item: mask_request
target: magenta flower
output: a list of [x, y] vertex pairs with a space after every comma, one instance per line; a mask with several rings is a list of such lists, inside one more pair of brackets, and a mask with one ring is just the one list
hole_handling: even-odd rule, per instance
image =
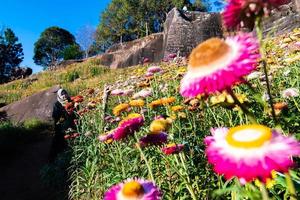
[[256, 68], [258, 60], [260, 56], [258, 52], [259, 46], [257, 39], [250, 34], [240, 34], [234, 37], [229, 37], [224, 41], [218, 38], [212, 38], [198, 45], [191, 53], [187, 72], [181, 81], [180, 92], [183, 97], [194, 97], [200, 94], [207, 94], [214, 93], [218, 91], [221, 92], [225, 89], [230, 87], [242, 81], [244, 76], [248, 75]]
[[256, 17], [268, 16], [272, 8], [277, 8], [282, 5], [290, 2], [290, 0], [229, 0], [229, 1], [223, 13], [223, 17], [224, 23], [227, 28], [232, 29], [242, 27], [246, 27], [252, 30], [254, 26]]
[[143, 125], [144, 121], [143, 117], [134, 117], [136, 118], [132, 118], [121, 121], [118, 127], [113, 131], [113, 139], [116, 140], [120, 140], [127, 137], [128, 135], [132, 135], [135, 132], [139, 130], [142, 125]]
[[182, 150], [183, 152], [184, 146], [183, 144], [176, 144], [172, 143], [174, 144], [170, 144], [165, 147], [162, 148], [163, 153], [167, 155], [180, 153]]
[[98, 139], [102, 142], [104, 142], [108, 140], [113, 138], [113, 131], [111, 131], [109, 132], [98, 136]]
[[293, 164], [291, 156], [296, 156], [300, 154], [300, 143], [295, 139], [291, 137], [286, 137], [277, 132], [277, 131], [261, 125], [244, 125], [236, 127], [230, 129], [226, 128], [221, 128], [211, 129], [212, 136], [205, 137], [205, 142], [207, 146], [206, 153], [208, 160], [214, 167], [215, 172], [219, 174], [224, 175], [227, 180], [235, 176], [243, 183], [253, 181], [255, 178], [265, 182], [267, 178], [270, 178], [272, 170], [283, 172], [287, 172], [288, 170]]
[[155, 134], [149, 134], [143, 137], [139, 140], [139, 142], [142, 148], [143, 147], [150, 145], [161, 145], [167, 142], [167, 139], [168, 135], [166, 133], [162, 132]]
[[125, 183], [120, 183], [109, 188], [107, 192], [106, 192], [104, 196], [104, 200], [161, 200], [162, 198], [162, 194], [158, 187], [153, 183], [153, 182], [141, 179], [129, 179], [124, 182]]

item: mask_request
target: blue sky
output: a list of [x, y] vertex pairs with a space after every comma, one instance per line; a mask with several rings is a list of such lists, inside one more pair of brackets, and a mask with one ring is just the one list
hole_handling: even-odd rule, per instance
[[[42, 70], [42, 67], [35, 65], [32, 59], [33, 55], [34, 44], [38, 39], [42, 31], [51, 26], [57, 26], [69, 30], [74, 36], [81, 27], [88, 25], [96, 27], [98, 25], [100, 17], [100, 13], [104, 10], [110, 1], [111, 0], [0, 0], [0, 28], [2, 26], [11, 28], [16, 34], [23, 46], [24, 52], [24, 60], [21, 64], [21, 66], [27, 66], [33, 68], [34, 73]], [[203, 0], [213, 5], [212, 10], [217, 9], [215, 2], [220, 0]]]
[[35, 65], [32, 60], [33, 54], [34, 42], [37, 41], [42, 31], [51, 26], [58, 26], [68, 30], [75, 35], [80, 28], [86, 25], [94, 26], [96, 27], [99, 22], [100, 14], [106, 7], [111, 0], [33, 0], [0, 0], [0, 26], [10, 27], [16, 34], [23, 46], [24, 52], [24, 60], [21, 64], [21, 66], [27, 66], [32, 67], [34, 72], [42, 71], [42, 67]]

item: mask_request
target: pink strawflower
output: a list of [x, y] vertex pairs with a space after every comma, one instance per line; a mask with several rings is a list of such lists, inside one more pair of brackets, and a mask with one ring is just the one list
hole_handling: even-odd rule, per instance
[[183, 144], [171, 144], [167, 145], [168, 146], [162, 148], [163, 153], [167, 155], [180, 153], [182, 150], [183, 152], [184, 146]]
[[150, 88], [146, 88], [144, 89], [139, 92], [135, 94], [134, 94], [132, 98], [135, 99], [141, 98], [145, 98], [152, 95], [152, 89]]
[[167, 142], [167, 139], [168, 135], [166, 133], [162, 132], [159, 133], [155, 134], [149, 134], [143, 137], [139, 140], [139, 145], [140, 143], [141, 147], [144, 147], [150, 145], [161, 145]]
[[120, 89], [115, 89], [111, 91], [111, 95], [116, 96], [120, 96], [124, 94], [124, 91]]
[[127, 137], [128, 135], [132, 135], [134, 132], [139, 130], [142, 125], [143, 125], [144, 121], [143, 117], [134, 117], [136, 118], [132, 118], [121, 121], [118, 127], [114, 130], [113, 135], [113, 139], [116, 140], [120, 140]]
[[256, 69], [257, 61], [260, 57], [259, 52], [259, 45], [257, 39], [250, 34], [243, 34], [241, 33], [234, 37], [228, 37], [225, 41], [218, 38], [212, 38], [198, 45], [191, 53], [187, 72], [181, 81], [180, 92], [183, 97], [194, 97], [200, 94], [210, 94], [218, 91], [221, 92], [225, 89], [229, 88], [243, 80], [243, 77], [249, 74]]
[[133, 94], [134, 92], [134, 90], [132, 89], [125, 89], [127, 90], [123, 90], [123, 92], [122, 96], [129, 96]]
[[282, 97], [285, 98], [295, 97], [299, 96], [299, 90], [296, 88], [289, 88], [285, 90], [282, 92]]
[[230, 129], [226, 128], [221, 128], [211, 129], [212, 136], [205, 137], [205, 142], [207, 146], [206, 153], [208, 160], [214, 167], [215, 172], [219, 174], [224, 175], [227, 180], [235, 176], [243, 183], [253, 181], [255, 178], [265, 182], [267, 178], [271, 178], [271, 174], [272, 170], [283, 172], [287, 172], [288, 170], [293, 164], [291, 156], [296, 156], [300, 154], [300, 143], [292, 137], [286, 137], [282, 135], [277, 131], [261, 125], [244, 125], [236, 127]]
[[101, 142], [104, 142], [108, 140], [113, 138], [113, 131], [110, 131], [110, 132], [103, 134], [99, 135], [98, 138]]
[[145, 77], [150, 77], [154, 75], [154, 73], [150, 72], [146, 72]]
[[104, 195], [104, 200], [161, 200], [162, 198], [162, 194], [158, 187], [153, 183], [153, 182], [142, 179], [129, 179], [124, 182], [116, 185], [115, 185], [108, 189]]
[[225, 26], [229, 29], [239, 28], [242, 27], [246, 27], [250, 29], [251, 31], [253, 28], [255, 23], [255, 19], [258, 17], [268, 16], [270, 13], [271, 9], [276, 8], [277, 8], [282, 5], [290, 2], [290, 0], [229, 0], [229, 1], [223, 13], [223, 18]]
[[163, 71], [162, 70], [162, 68], [158, 66], [152, 66], [148, 68], [147, 71], [149, 73], [154, 73], [152, 74], [159, 72]]

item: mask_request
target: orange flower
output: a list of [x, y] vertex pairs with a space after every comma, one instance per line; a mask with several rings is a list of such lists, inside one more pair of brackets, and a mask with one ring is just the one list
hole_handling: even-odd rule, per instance
[[76, 103], [78, 103], [83, 102], [84, 98], [84, 97], [80, 95], [76, 95], [78, 96], [71, 97], [71, 100]]
[[140, 99], [136, 99], [138, 100], [133, 100], [129, 102], [129, 105], [133, 107], [143, 107], [145, 103], [144, 100]]
[[171, 110], [175, 112], [180, 111], [184, 109], [184, 107], [180, 105], [176, 105], [176, 106], [171, 107]]
[[174, 97], [171, 97], [167, 98], [163, 98], [153, 101], [149, 104], [150, 108], [152, 108], [163, 105], [167, 105], [172, 103], [175, 102], [176, 98]]

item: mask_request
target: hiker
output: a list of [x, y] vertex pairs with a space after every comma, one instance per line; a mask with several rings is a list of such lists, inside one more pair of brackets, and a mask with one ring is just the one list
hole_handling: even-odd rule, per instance
[[62, 152], [66, 149], [67, 145], [67, 143], [65, 140], [64, 136], [66, 132], [67, 131], [71, 131], [76, 129], [76, 126], [74, 121], [76, 118], [76, 116], [74, 112], [74, 105], [71, 99], [66, 90], [60, 88], [57, 92], [57, 100], [54, 105], [53, 108], [52, 117], [54, 122], [55, 134], [52, 143], [50, 151], [50, 155], [49, 158], [50, 162], [54, 161], [54, 160], [58, 154]]

